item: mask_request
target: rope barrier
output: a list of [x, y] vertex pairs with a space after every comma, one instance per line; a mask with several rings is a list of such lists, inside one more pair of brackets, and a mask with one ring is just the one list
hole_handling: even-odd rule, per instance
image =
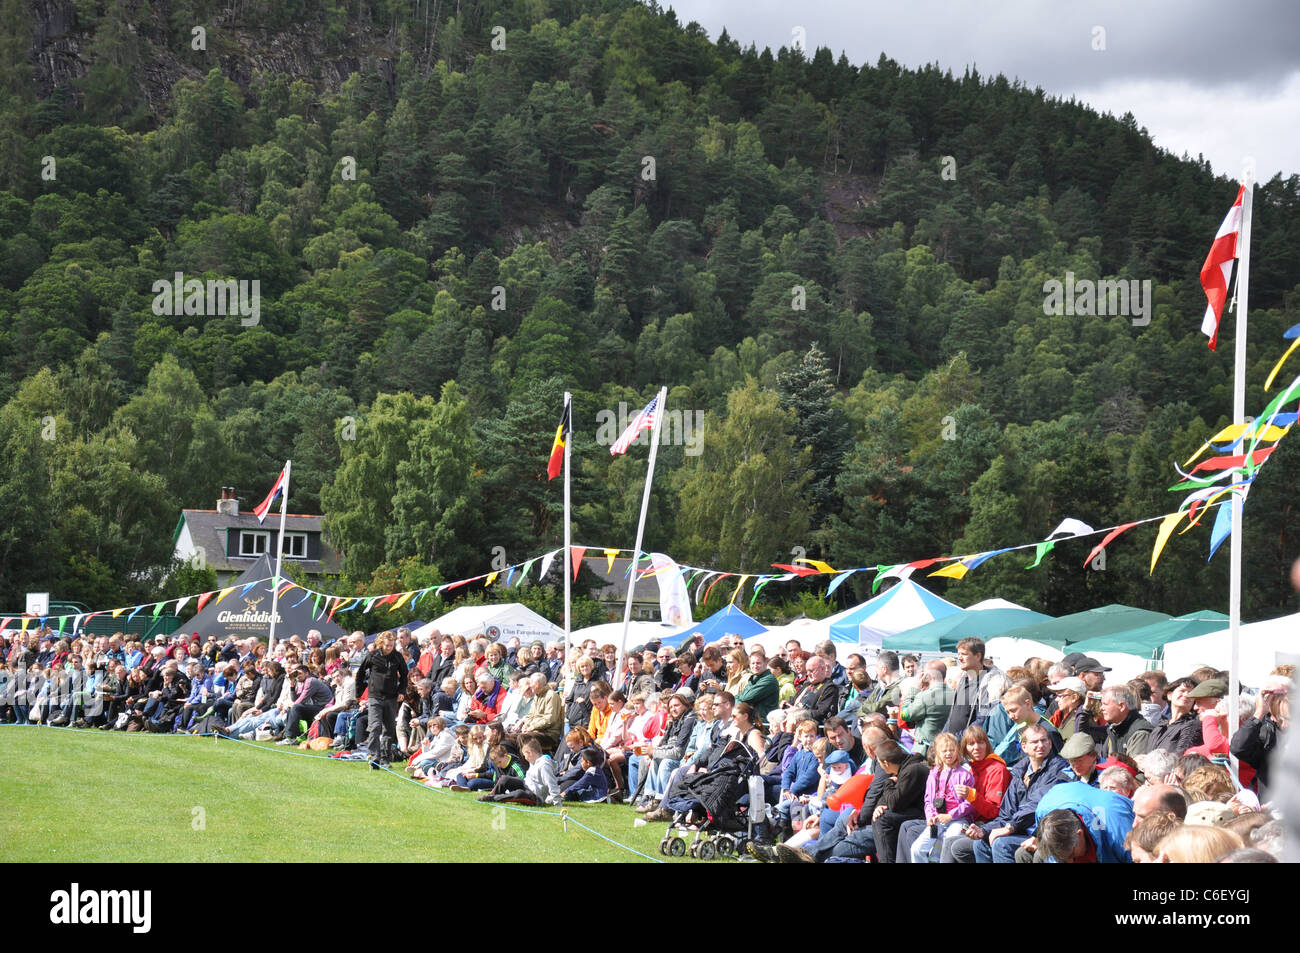
[[[655, 863], [665, 863], [661, 859], [650, 856], [617, 841], [581, 822], [569, 814], [568, 810], [550, 811], [494, 802], [492, 806], [508, 810], [537, 816], [559, 818], [566, 834], [568, 822], [618, 848]], [[133, 734], [167, 737], [213, 737], [219, 740], [233, 741], [262, 751], [349, 763], [363, 763], [368, 765], [373, 762], [344, 762], [329, 755], [312, 754], [296, 750], [281, 750], [277, 747], [269, 747], [246, 739], [213, 733], [192, 734], [181, 732], [168, 733], [146, 732], [137, 732]], [[0, 725], [9, 728], [44, 728], [81, 733], [101, 731], [96, 728], [77, 728], [69, 726], [29, 723]], [[393, 770], [391, 766], [385, 765], [380, 769], [400, 779], [426, 789], [449, 795], [454, 793], [441, 788], [432, 788], [415, 779]]]

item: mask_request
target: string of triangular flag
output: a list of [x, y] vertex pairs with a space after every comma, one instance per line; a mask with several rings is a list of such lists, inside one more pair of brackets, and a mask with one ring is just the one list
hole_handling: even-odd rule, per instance
[[[1160, 522], [1151, 558], [1151, 572], [1176, 527], [1185, 520], [1184, 534], [1202, 522], [1211, 509], [1216, 510], [1210, 545], [1211, 559], [1231, 529], [1231, 496], [1238, 493], [1243, 499], [1280, 440], [1293, 428], [1300, 413], [1284, 408], [1300, 400], [1300, 378], [1298, 374], [1253, 421], [1224, 428], [1209, 438], [1177, 471], [1181, 479], [1169, 491], [1191, 490], [1175, 512], [1098, 529], [1072, 517], [1062, 521], [1045, 539], [973, 554], [932, 557], [905, 562], [836, 570], [824, 561], [800, 557], [789, 564], [771, 563], [781, 573], [740, 573], [679, 564], [664, 556], [642, 552], [635, 568], [629, 559], [624, 577], [651, 578], [672, 572], [679, 573], [688, 591], [697, 582], [694, 603], [706, 603], [716, 584], [727, 578], [739, 579], [730, 601], [733, 605], [749, 580], [754, 581], [750, 607], [767, 584], [820, 575], [832, 576], [825, 594], [829, 596], [854, 573], [874, 570], [873, 593], [888, 578], [906, 579], [919, 570], [942, 564], [927, 575], [959, 580], [991, 558], [1020, 550], [1035, 549], [1034, 558], [1024, 569], [1036, 569], [1061, 540], [1102, 535], [1083, 563], [1089, 564], [1121, 534], [1146, 523]], [[482, 580], [488, 588], [505, 573], [504, 587], [512, 587], [525, 582], [540, 558], [539, 581], [546, 576], [560, 548], [518, 563], [439, 585], [372, 596], [343, 596], [317, 591], [279, 577], [267, 577], [244, 584], [132, 606], [61, 615], [0, 617], [0, 634], [17, 622], [25, 633], [34, 620], [42, 628], [54, 620], [61, 635], [70, 623], [74, 632], [95, 617], [105, 615], [115, 619], [126, 613], [128, 621], [147, 608], [156, 619], [173, 600], [176, 616], [194, 599], [196, 611], [202, 611], [210, 601], [220, 602], [239, 587], [242, 596], [258, 584], [269, 583], [282, 599], [291, 589], [303, 590], [295, 606], [313, 599], [312, 618], [332, 620], [338, 612], [349, 612], [361, 606], [364, 613], [387, 606], [390, 613], [409, 604], [413, 609], [427, 593], [442, 594]], [[612, 573], [615, 560], [631, 550], [574, 545], [570, 548], [575, 581], [587, 552], [605, 557], [607, 573]], [[1293, 342], [1271, 370], [1264, 388], [1269, 390], [1286, 361], [1300, 348], [1299, 323], [1283, 334]], [[1215, 454], [1192, 466], [1209, 449]]]
[[[1177, 511], [1165, 517], [1158, 532], [1151, 560], [1152, 571], [1167, 541], [1181, 522], [1187, 522], [1180, 535], [1200, 524], [1211, 507], [1239, 497], [1244, 502], [1261, 468], [1297, 421], [1297, 412], [1283, 409], [1300, 398], [1300, 379], [1299, 375], [1266, 406], [1261, 415], [1245, 423], [1230, 425], [1209, 438], [1183, 465], [1174, 467], [1182, 480], [1169, 488], [1171, 492], [1190, 490]], [[1211, 532], [1210, 559], [1232, 531], [1232, 506], [1219, 505]], [[1284, 331], [1283, 338], [1295, 340], [1273, 367], [1265, 382], [1265, 391], [1269, 390], [1281, 369], [1300, 344], [1300, 323]], [[1192, 466], [1207, 450], [1216, 454]]]

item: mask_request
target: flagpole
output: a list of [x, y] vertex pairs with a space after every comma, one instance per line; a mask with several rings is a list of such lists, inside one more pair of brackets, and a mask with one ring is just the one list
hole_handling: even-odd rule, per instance
[[[1241, 210], [1241, 222], [1238, 245], [1233, 423], [1239, 426], [1245, 424], [1245, 389], [1250, 241], [1254, 180], [1252, 172], [1248, 168], [1241, 182], [1244, 187]], [[1243, 549], [1243, 514], [1244, 496], [1247, 486], [1238, 491], [1233, 491], [1231, 498], [1232, 515], [1230, 565], [1230, 626], [1229, 707], [1228, 716], [1229, 740], [1235, 735], [1240, 723], [1239, 705], [1240, 685], [1239, 679], [1241, 604]], [[1235, 775], [1238, 771], [1238, 759], [1230, 754], [1230, 767]]]
[[271, 610], [270, 630], [267, 654], [271, 656], [275, 646], [276, 620], [278, 616], [278, 598], [280, 587], [280, 578], [287, 503], [289, 492], [291, 461], [286, 461], [284, 470], [285, 480], [281, 496], [280, 519], [275, 570], [273, 581], [273, 600]]
[[665, 385], [659, 392], [654, 426], [652, 432], [651, 447], [640, 515], [630, 570], [625, 606], [622, 632], [613, 675], [618, 676], [626, 651], [633, 597], [646, 517], [650, 498], [653, 475], [662, 424], [666, 409], [666, 395], [667, 389]]
[[564, 395], [564, 405], [562, 427], [567, 425], [567, 433], [564, 443], [564, 605], [565, 660], [569, 659], [571, 627], [571, 585], [572, 581], [571, 562], [571, 530], [570, 507], [571, 503], [570, 456], [573, 429], [572, 420], [571, 393], [566, 391]]

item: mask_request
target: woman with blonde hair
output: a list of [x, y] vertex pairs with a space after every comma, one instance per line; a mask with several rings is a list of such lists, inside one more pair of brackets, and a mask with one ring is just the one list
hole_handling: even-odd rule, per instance
[[1218, 765], [1210, 764], [1196, 768], [1188, 774], [1182, 785], [1188, 792], [1190, 803], [1208, 800], [1226, 804], [1237, 792], [1227, 771]]
[[1184, 824], [1162, 839], [1157, 849], [1158, 863], [1212, 863], [1222, 856], [1245, 845], [1237, 834], [1219, 827]]
[[726, 663], [727, 679], [726, 690], [734, 696], [738, 695], [748, 683], [751, 677], [748, 659], [743, 649], [731, 649], [726, 656]]

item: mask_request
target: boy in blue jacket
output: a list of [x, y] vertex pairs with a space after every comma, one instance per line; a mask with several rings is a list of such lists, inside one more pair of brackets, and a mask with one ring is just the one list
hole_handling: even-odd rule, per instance
[[600, 764], [601, 758], [588, 747], [581, 754], [583, 773], [563, 794], [563, 800], [568, 801], [579, 800], [589, 802], [604, 800], [608, 795], [608, 783]]

